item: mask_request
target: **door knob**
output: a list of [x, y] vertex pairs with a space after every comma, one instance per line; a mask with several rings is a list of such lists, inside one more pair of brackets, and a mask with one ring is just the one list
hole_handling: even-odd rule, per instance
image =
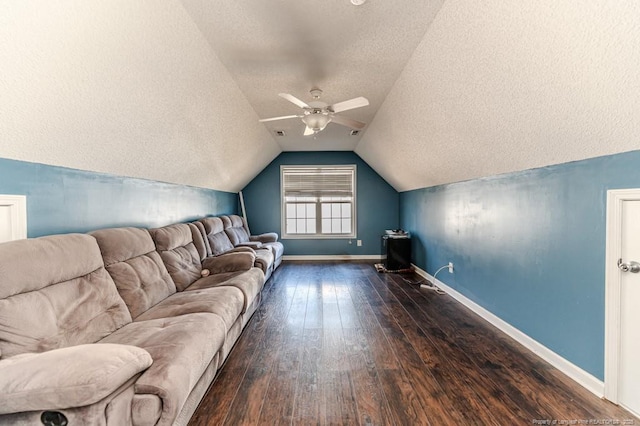
[[619, 259], [617, 266], [623, 272], [639, 273], [640, 271], [640, 263], [639, 263], [635, 261], [630, 261], [627, 263], [622, 263], [622, 259]]

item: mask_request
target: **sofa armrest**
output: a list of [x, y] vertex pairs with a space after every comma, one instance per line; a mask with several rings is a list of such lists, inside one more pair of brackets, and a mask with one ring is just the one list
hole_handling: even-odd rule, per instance
[[0, 414], [6, 414], [30, 411], [52, 410], [86, 406], [93, 404], [108, 396], [137, 374], [149, 367], [153, 361], [147, 350], [128, 345], [95, 343], [63, 348], [40, 353], [31, 353], [18, 355], [0, 360]]
[[249, 247], [253, 249], [258, 249], [262, 247], [262, 243], [258, 241], [246, 241], [241, 243], [240, 243], [235, 247]]
[[203, 271], [208, 270], [210, 275], [228, 272], [236, 272], [249, 270], [254, 266], [255, 258], [255, 254], [253, 252], [239, 252], [227, 253], [217, 256], [204, 259], [202, 263]]
[[257, 235], [254, 235], [250, 236], [250, 241], [256, 241], [262, 243], [278, 242], [278, 237], [279, 237], [277, 233], [273, 232], [268, 232], [270, 233], [265, 233]]
[[225, 252], [220, 255], [225, 255], [231, 253], [241, 252], [245, 252], [255, 254], [255, 252], [253, 248], [246, 246], [237, 246], [232, 249]]

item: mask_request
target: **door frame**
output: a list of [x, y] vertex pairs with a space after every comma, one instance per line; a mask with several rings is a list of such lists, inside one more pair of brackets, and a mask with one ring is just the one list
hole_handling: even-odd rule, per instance
[[604, 397], [613, 403], [618, 403], [618, 388], [620, 353], [621, 297], [621, 275], [616, 262], [621, 258], [622, 206], [625, 201], [640, 201], [640, 189], [607, 190], [606, 221], [606, 247], [605, 270], [605, 362], [605, 378]]

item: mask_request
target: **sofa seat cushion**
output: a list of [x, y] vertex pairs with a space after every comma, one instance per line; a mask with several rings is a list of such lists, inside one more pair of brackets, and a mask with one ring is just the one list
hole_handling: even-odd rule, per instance
[[134, 386], [136, 394], [151, 394], [159, 396], [162, 400], [162, 415], [158, 425], [171, 425], [182, 408], [192, 390], [211, 361], [223, 345], [225, 338], [225, 324], [220, 316], [209, 313], [194, 313], [168, 318], [135, 322], [128, 324], [102, 340], [101, 343], [118, 343], [136, 346], [146, 350], [151, 356], [153, 363], [138, 379]]
[[135, 320], [138, 321], [172, 317], [192, 313], [212, 313], [221, 317], [225, 324], [225, 334], [229, 330], [234, 323], [241, 314], [244, 306], [244, 294], [239, 288], [231, 286], [222, 286], [211, 288], [177, 293], [169, 297], [147, 311]]
[[279, 263], [278, 261], [283, 255], [284, 251], [284, 247], [282, 243], [277, 241], [278, 242], [275, 242], [263, 243], [263, 247], [269, 248], [272, 252], [274, 259], [275, 263]]
[[235, 287], [241, 290], [244, 296], [244, 301], [242, 311], [243, 315], [258, 295], [262, 289], [265, 281], [264, 274], [260, 268], [253, 268], [247, 271], [239, 273], [234, 273], [220, 274], [202, 278], [194, 283], [185, 290], [192, 291], [210, 288], [217, 288], [221, 286], [230, 286]]

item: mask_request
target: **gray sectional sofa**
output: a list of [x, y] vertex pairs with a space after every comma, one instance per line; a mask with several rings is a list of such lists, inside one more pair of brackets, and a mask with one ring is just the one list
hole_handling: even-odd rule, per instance
[[278, 235], [274, 233], [267, 233], [254, 236], [250, 236], [245, 220], [239, 216], [233, 215], [231, 216], [207, 217], [195, 223], [199, 228], [204, 237], [208, 256], [213, 256], [246, 250], [253, 251], [256, 256], [256, 266], [262, 269], [267, 280], [273, 271], [281, 262], [284, 249], [282, 243], [278, 241]]
[[[282, 259], [282, 245], [275, 234], [261, 235], [252, 240], [242, 219], [236, 216], [223, 216], [186, 224], [176, 224], [156, 229], [128, 228], [103, 229], [87, 234], [55, 235], [0, 244], [0, 424], [20, 424], [119, 425], [183, 425], [187, 423], [251, 316], [259, 306], [266, 273], [271, 274]], [[238, 224], [247, 235], [236, 239]], [[242, 244], [243, 240], [261, 243], [250, 247]], [[222, 223], [222, 230], [211, 225]]]

